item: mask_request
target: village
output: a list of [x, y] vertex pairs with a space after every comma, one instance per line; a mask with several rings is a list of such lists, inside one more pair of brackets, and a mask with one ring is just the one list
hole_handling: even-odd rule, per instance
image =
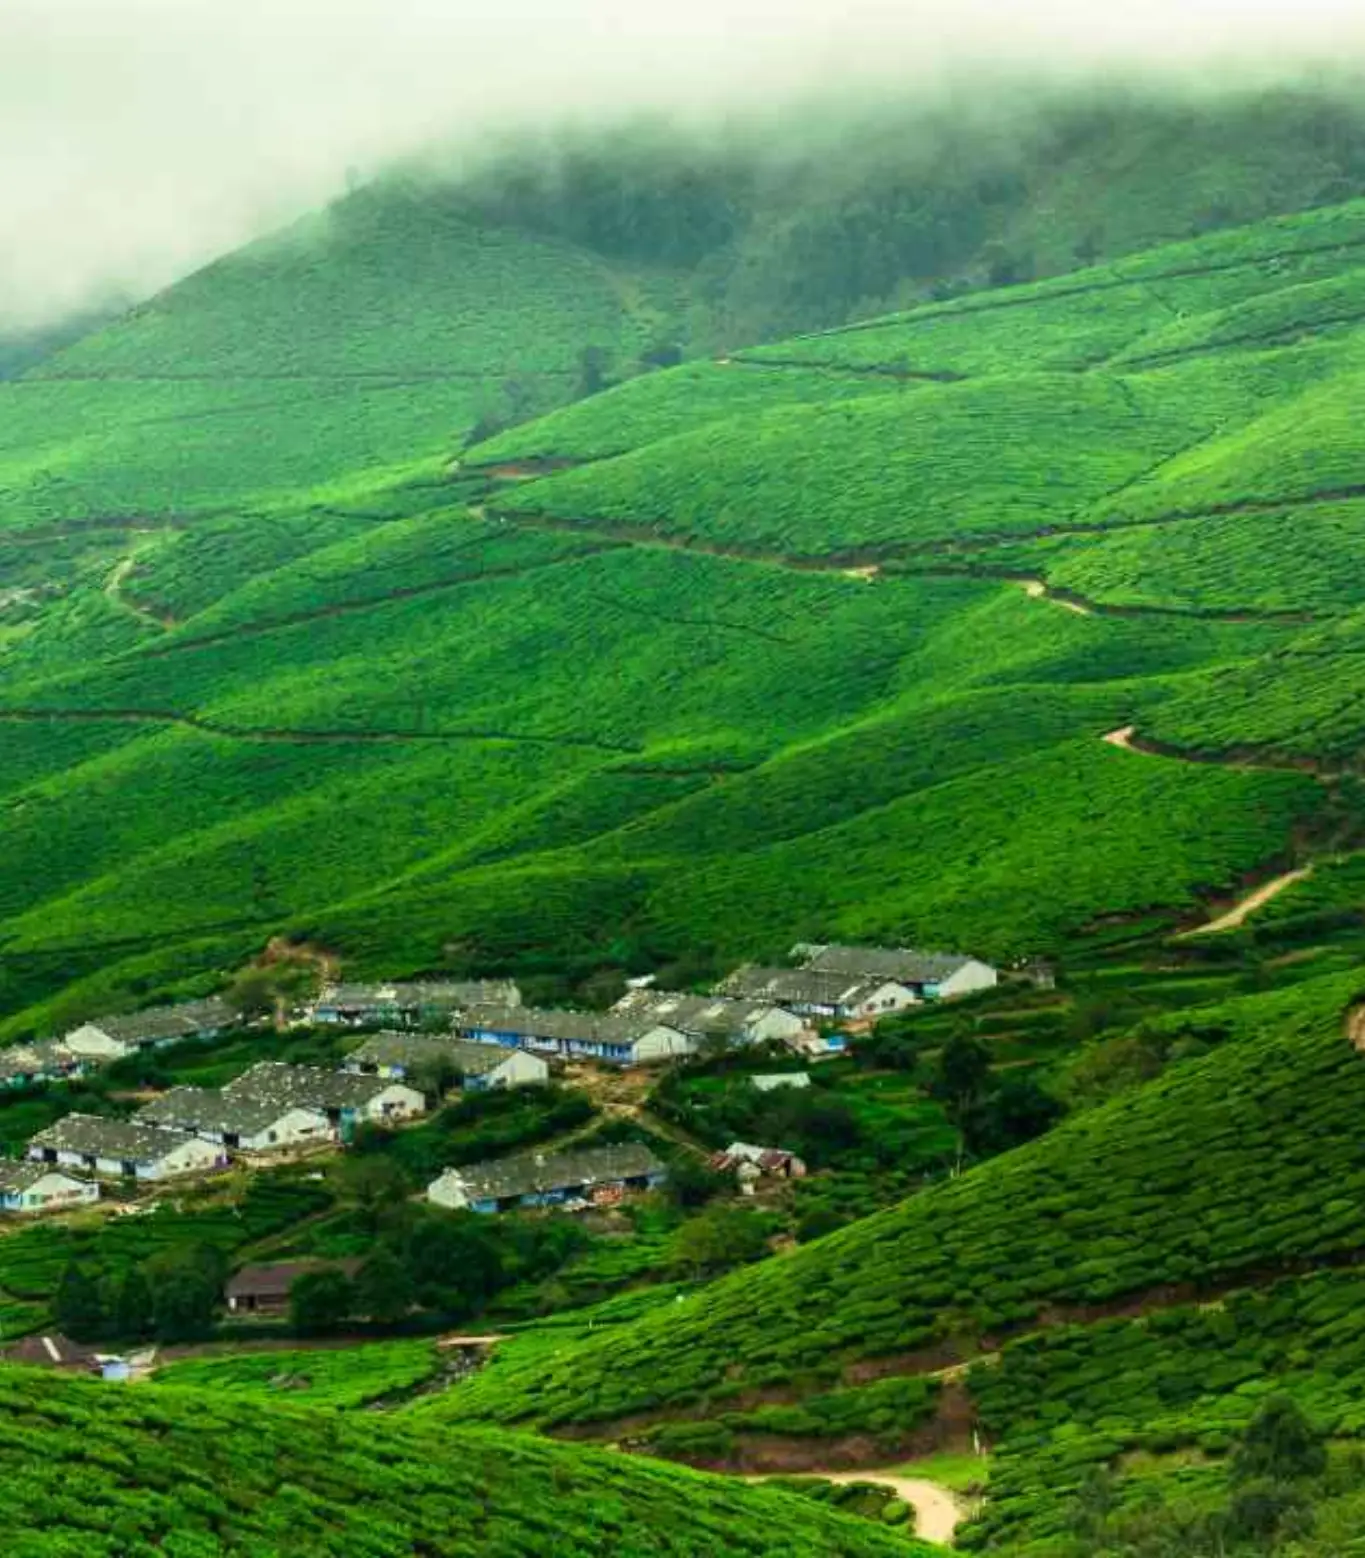
[[[359, 1030], [357, 1040], [337, 1069], [262, 1060], [219, 1088], [174, 1085], [143, 1103], [129, 1120], [72, 1112], [30, 1137], [24, 1158], [0, 1164], [0, 1211], [29, 1216], [57, 1213], [98, 1202], [103, 1191], [156, 1193], [158, 1187], [240, 1164], [264, 1165], [347, 1145], [361, 1125], [402, 1127], [454, 1093], [544, 1086], [557, 1066], [573, 1061], [622, 1070], [682, 1060], [707, 1050], [776, 1044], [808, 1063], [841, 1053], [853, 1034], [890, 1013], [995, 987], [999, 971], [970, 956], [833, 945], [799, 945], [791, 968], [741, 966], [708, 995], [660, 990], [640, 979], [606, 1012], [530, 1007], [512, 980], [331, 983], [290, 1015], [293, 1023]], [[445, 1172], [426, 1189], [432, 1204], [490, 1213], [522, 1207], [598, 1205], [662, 1183], [665, 1167], [647, 1150], [608, 1147], [485, 1162]], [[189, 1041], [208, 1041], [241, 1025], [242, 1018], [225, 1000], [212, 998], [83, 1022], [60, 1037], [0, 1052], [0, 1085], [61, 1084], [134, 1054]], [[726, 1158], [743, 1185], [777, 1161], [792, 1170], [783, 1149], [734, 1143]], [[759, 1085], [803, 1085], [805, 1072], [757, 1078]]]

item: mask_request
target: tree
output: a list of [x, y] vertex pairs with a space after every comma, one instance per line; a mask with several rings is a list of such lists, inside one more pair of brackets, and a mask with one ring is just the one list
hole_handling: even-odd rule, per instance
[[403, 1203], [408, 1192], [408, 1185], [401, 1167], [390, 1158], [371, 1152], [362, 1155], [346, 1156], [333, 1165], [330, 1176], [340, 1195], [359, 1209], [371, 1232], [380, 1224], [386, 1211]]
[[1005, 1077], [996, 1084], [962, 1116], [961, 1123], [967, 1145], [977, 1154], [999, 1153], [1031, 1140], [1049, 1130], [1062, 1113], [1061, 1104], [1029, 1075]]
[[58, 1329], [78, 1341], [89, 1341], [98, 1338], [104, 1329], [106, 1316], [99, 1283], [95, 1276], [79, 1263], [72, 1261], [63, 1271], [54, 1300], [54, 1314]]
[[670, 1166], [669, 1175], [666, 1185], [666, 1194], [676, 1207], [686, 1210], [702, 1207], [725, 1187], [727, 1182], [724, 1176], [711, 1169], [707, 1163], [689, 1153], [678, 1156]]
[[752, 1262], [767, 1254], [767, 1237], [763, 1219], [754, 1213], [738, 1208], [718, 1206], [709, 1209], [682, 1226], [674, 1238], [673, 1256], [676, 1266], [686, 1273], [698, 1277]]
[[984, 1094], [990, 1080], [990, 1061], [988, 1049], [971, 1034], [956, 1034], [946, 1042], [939, 1056], [935, 1089], [959, 1115]]
[[579, 352], [579, 380], [577, 390], [578, 398], [585, 398], [598, 393], [610, 385], [609, 373], [611, 362], [611, 354], [609, 349], [598, 344], [589, 344]]
[[423, 1060], [415, 1067], [411, 1079], [412, 1085], [419, 1088], [430, 1102], [437, 1102], [463, 1082], [463, 1072], [450, 1056], [442, 1055]]
[[1249, 1482], [1260, 1479], [1287, 1482], [1320, 1476], [1326, 1468], [1327, 1458], [1323, 1438], [1291, 1398], [1277, 1394], [1267, 1399], [1249, 1425], [1231, 1461], [1230, 1474], [1234, 1482]]
[[106, 1301], [109, 1332], [115, 1337], [126, 1340], [146, 1338], [153, 1331], [154, 1300], [151, 1288], [140, 1267], [131, 1267], [112, 1283]]
[[389, 1324], [402, 1319], [412, 1307], [415, 1299], [415, 1290], [411, 1277], [403, 1263], [389, 1247], [380, 1244], [358, 1272], [354, 1284], [354, 1309], [357, 1314], [383, 1324]]
[[151, 1310], [153, 1331], [158, 1340], [168, 1342], [195, 1340], [210, 1334], [226, 1273], [226, 1263], [221, 1252], [212, 1246], [200, 1244], [170, 1250], [149, 1260], [143, 1269], [152, 1295]]
[[356, 1308], [356, 1293], [354, 1285], [344, 1272], [335, 1267], [302, 1273], [290, 1288], [290, 1318], [293, 1329], [301, 1335], [318, 1335], [337, 1331]]

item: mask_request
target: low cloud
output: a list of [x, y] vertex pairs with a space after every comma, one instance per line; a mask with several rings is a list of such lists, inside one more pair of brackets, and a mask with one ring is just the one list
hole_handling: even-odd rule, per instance
[[338, 192], [351, 169], [364, 174], [435, 141], [471, 145], [489, 132], [576, 119], [609, 120], [646, 107], [701, 118], [767, 109], [818, 92], [885, 90], [914, 97], [948, 91], [980, 97], [988, 81], [1023, 75], [1053, 83], [1098, 73], [1147, 74], [1210, 87], [1365, 58], [1365, 16], [1356, 0], [1152, 0], [1121, 7], [1108, 0], [698, 0], [504, 0], [474, 8], [465, 0], [0, 0], [0, 326], [41, 324], [102, 296], [141, 295], [221, 251]]

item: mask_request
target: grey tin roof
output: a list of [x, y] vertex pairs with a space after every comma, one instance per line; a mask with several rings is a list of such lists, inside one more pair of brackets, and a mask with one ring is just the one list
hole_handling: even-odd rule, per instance
[[458, 1184], [470, 1200], [503, 1199], [618, 1182], [623, 1180], [664, 1174], [664, 1166], [647, 1147], [632, 1142], [618, 1145], [521, 1156], [477, 1163], [463, 1168], [447, 1170], [442, 1179]]
[[153, 1162], [194, 1138], [191, 1134], [135, 1120], [124, 1121], [77, 1113], [69, 1115], [38, 1133], [30, 1141], [30, 1146], [73, 1152], [114, 1160], [138, 1162]]

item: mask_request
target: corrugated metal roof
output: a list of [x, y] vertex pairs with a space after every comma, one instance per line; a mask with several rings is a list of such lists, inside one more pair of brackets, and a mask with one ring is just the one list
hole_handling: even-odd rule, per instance
[[623, 1144], [493, 1160], [447, 1171], [438, 1182], [457, 1184], [469, 1200], [502, 1199], [540, 1194], [663, 1174], [666, 1169], [650, 1150], [640, 1143]]
[[914, 984], [938, 982], [949, 977], [974, 959], [965, 954], [929, 952], [911, 948], [862, 947], [840, 944], [798, 946], [796, 952], [806, 969], [852, 977], [898, 980]]
[[116, 1120], [74, 1112], [36, 1134], [30, 1141], [30, 1146], [73, 1152], [109, 1159], [136, 1162], [153, 1162], [195, 1138], [189, 1133], [135, 1120]]

